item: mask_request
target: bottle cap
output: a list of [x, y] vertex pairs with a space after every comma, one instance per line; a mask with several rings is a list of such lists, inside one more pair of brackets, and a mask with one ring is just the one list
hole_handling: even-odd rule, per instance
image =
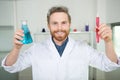
[[26, 25], [27, 23], [26, 19], [25, 21], [24, 19], [22, 22], [23, 25]]

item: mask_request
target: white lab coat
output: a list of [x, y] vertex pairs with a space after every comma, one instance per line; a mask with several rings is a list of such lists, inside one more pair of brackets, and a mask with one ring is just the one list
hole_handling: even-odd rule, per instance
[[60, 57], [60, 56], [50, 37], [50, 39], [41, 43], [39, 43], [35, 44], [23, 53], [19, 55], [19, 57], [16, 63], [12, 66], [6, 66], [4, 65], [6, 57], [3, 61], [2, 64], [2, 65], [5, 69], [6, 70], [12, 73], [20, 71], [28, 67], [32, 66], [32, 68], [33, 80], [88, 80], [88, 67], [89, 65], [105, 71], [110, 71], [114, 69], [115, 69], [120, 66], [120, 65], [112, 62], [107, 58], [105, 54], [101, 53], [99, 53], [95, 50], [86, 44], [80, 41], [81, 42], [77, 42], [70, 38], [63, 53], [62, 57]]

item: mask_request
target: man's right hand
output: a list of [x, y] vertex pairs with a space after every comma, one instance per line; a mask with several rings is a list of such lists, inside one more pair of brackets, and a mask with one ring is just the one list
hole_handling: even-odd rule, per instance
[[21, 41], [23, 38], [21, 38], [25, 35], [24, 34], [23, 30], [19, 29], [21, 30], [17, 30], [14, 36], [14, 48], [16, 49], [20, 49], [22, 46], [23, 45]]

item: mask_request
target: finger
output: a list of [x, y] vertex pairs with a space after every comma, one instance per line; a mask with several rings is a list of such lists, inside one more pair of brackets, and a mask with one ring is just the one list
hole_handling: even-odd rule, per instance
[[18, 30], [15, 34], [15, 35], [24, 36], [24, 34], [23, 30]]
[[21, 44], [20, 40], [23, 40], [22, 36], [23, 38], [24, 34], [23, 30], [17, 30], [14, 36], [14, 43], [17, 44], [18, 43], [19, 44], [20, 43]]
[[100, 36], [103, 32], [104, 33], [110, 32], [111, 34], [111, 28], [107, 26], [103, 25], [105, 26], [101, 26], [98, 33]]
[[102, 34], [101, 38], [104, 39], [105, 42], [111, 41], [112, 39], [112, 33], [107, 33], [103, 35]]
[[112, 34], [111, 30], [107, 30], [103, 32], [99, 35], [102, 37], [106, 36], [107, 35], [109, 37], [113, 36], [112, 35]]
[[98, 28], [96, 25], [95, 30], [97, 32], [102, 28], [107, 25], [105, 24], [100, 24]]
[[23, 37], [18, 35], [15, 35], [14, 39], [21, 40], [23, 40]]
[[103, 27], [107, 26], [107, 25], [103, 23], [104, 24], [100, 24], [99, 29], [103, 28]]
[[100, 34], [106, 30], [106, 27], [102, 25], [102, 27], [101, 25], [99, 29], [98, 27], [99, 31], [98, 34]]
[[17, 45], [22, 45], [22, 42], [16, 39], [15, 41], [14, 39], [14, 43]]
[[[100, 31], [100, 36], [107, 35], [105, 34], [111, 34], [113, 32], [109, 29], [104, 29], [101, 33]], [[110, 36], [111, 36], [112, 35], [110, 35]]]
[[103, 38], [107, 37], [111, 37], [111, 33], [107, 32], [105, 32], [101, 34], [101, 38], [105, 39]]
[[19, 38], [24, 36], [24, 32], [21, 30], [17, 30], [19, 31], [16, 31], [14, 38], [18, 39], [22, 39], [21, 38]]
[[103, 36], [104, 41], [107, 42], [112, 40], [112, 37], [105, 35], [107, 36]]

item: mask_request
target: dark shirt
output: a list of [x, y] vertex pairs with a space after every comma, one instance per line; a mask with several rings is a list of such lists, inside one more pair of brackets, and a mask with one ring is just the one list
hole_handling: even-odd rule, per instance
[[59, 53], [60, 56], [62, 56], [64, 50], [68, 41], [68, 38], [65, 40], [61, 46], [57, 45], [54, 41], [52, 37], [52, 40], [56, 48]]

